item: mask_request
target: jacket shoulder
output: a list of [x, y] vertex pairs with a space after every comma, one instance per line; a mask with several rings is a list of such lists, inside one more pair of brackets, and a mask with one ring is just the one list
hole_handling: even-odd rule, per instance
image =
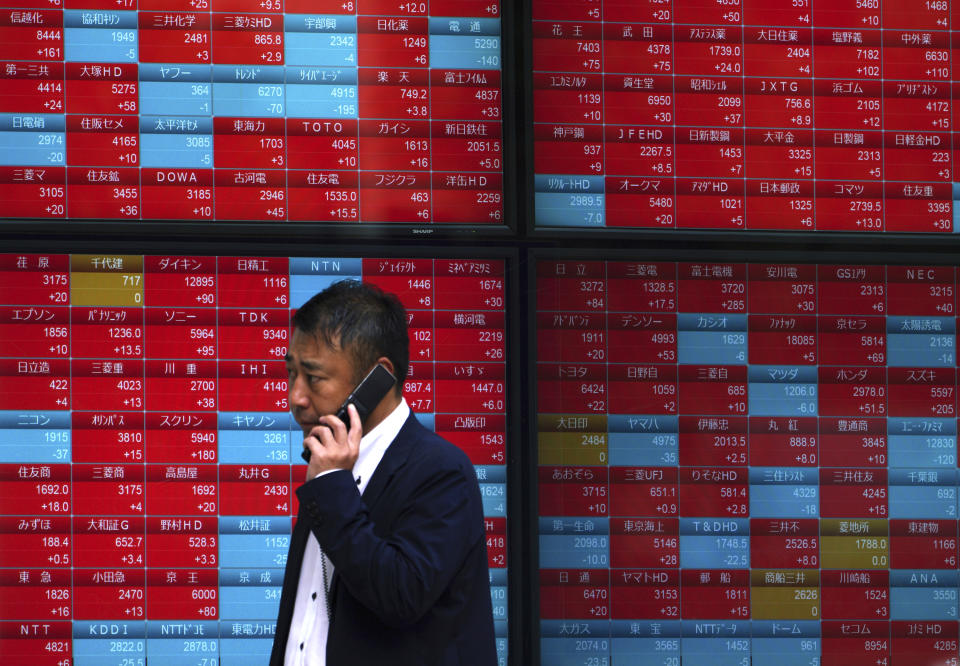
[[412, 448], [410, 454], [413, 462], [420, 466], [439, 472], [449, 472], [460, 471], [475, 479], [475, 473], [474, 466], [467, 455], [458, 447], [424, 426], [412, 415], [399, 434], [397, 438], [409, 438], [409, 442]]

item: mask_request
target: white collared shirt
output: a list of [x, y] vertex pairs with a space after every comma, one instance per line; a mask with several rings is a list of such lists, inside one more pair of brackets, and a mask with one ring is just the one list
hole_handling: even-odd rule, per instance
[[[333, 564], [321, 550], [317, 539], [311, 531], [305, 548], [292, 618], [287, 642], [284, 662], [286, 666], [326, 666], [326, 645], [329, 627], [329, 619], [327, 615], [326, 597], [333, 575]], [[358, 459], [351, 470], [357, 481], [358, 492], [362, 494], [390, 444], [396, 437], [410, 413], [410, 408], [402, 398], [400, 404], [380, 423], [360, 440]], [[324, 558], [326, 564], [327, 580], [323, 580], [320, 558]]]

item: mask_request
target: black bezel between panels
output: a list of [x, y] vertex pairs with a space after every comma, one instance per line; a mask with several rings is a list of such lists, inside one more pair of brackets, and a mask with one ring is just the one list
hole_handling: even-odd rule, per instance
[[898, 236], [876, 239], [887, 243], [841, 245], [822, 238], [806, 239], [808, 244], [776, 242], [779, 238], [756, 238], [758, 247], [734, 241], [725, 233], [725, 243], [707, 242], [712, 236], [707, 234], [698, 248], [671, 236], [673, 243], [620, 243], [615, 247], [594, 237], [592, 243], [578, 239], [579, 249], [559, 243], [544, 242], [527, 253], [525, 271], [527, 341], [525, 372], [527, 380], [527, 399], [523, 407], [525, 434], [528, 439], [526, 471], [524, 492], [528, 500], [524, 517], [530, 527], [527, 534], [522, 535], [530, 570], [523, 593], [530, 603], [527, 620], [531, 623], [529, 640], [529, 665], [541, 666], [541, 654], [539, 580], [539, 467], [537, 422], [538, 408], [537, 378], [537, 266], [540, 261], [670, 261], [684, 262], [835, 264], [960, 266], [960, 244], [948, 243], [933, 250], [903, 252], [903, 239]]
[[208, 240], [222, 239], [258, 241], [268, 238], [291, 242], [368, 241], [390, 241], [406, 239], [457, 242], [513, 236], [517, 233], [518, 225], [519, 192], [518, 109], [522, 95], [520, 91], [518, 32], [518, 9], [512, 0], [501, 0], [501, 53], [502, 193], [503, 219], [499, 224], [462, 224], [407, 222], [283, 222], [221, 220], [197, 222], [178, 220], [141, 220], [86, 219], [68, 218], [64, 220], [6, 218], [0, 209], [0, 239], [32, 239], [45, 237], [142, 239], [148, 242]]
[[142, 239], [81, 237], [69, 240], [62, 237], [45, 238], [40, 234], [3, 243], [0, 252], [7, 254], [108, 254], [294, 257], [333, 257], [356, 258], [370, 257], [467, 260], [480, 259], [504, 261], [505, 281], [506, 395], [507, 589], [507, 653], [509, 666], [522, 666], [529, 663], [531, 629], [528, 609], [532, 608], [524, 582], [530, 573], [529, 553], [524, 546], [524, 532], [528, 530], [524, 507], [529, 501], [524, 469], [531, 464], [524, 436], [526, 381], [523, 364], [515, 359], [523, 358], [526, 323], [519, 321], [525, 305], [520, 289], [524, 278], [520, 253], [513, 245], [504, 243], [497, 245], [442, 245], [407, 242], [384, 244], [349, 242], [318, 243], [314, 241], [295, 242], [291, 241], [257, 245], [234, 238], [218, 241], [208, 238], [187, 242], [168, 239], [152, 241]]

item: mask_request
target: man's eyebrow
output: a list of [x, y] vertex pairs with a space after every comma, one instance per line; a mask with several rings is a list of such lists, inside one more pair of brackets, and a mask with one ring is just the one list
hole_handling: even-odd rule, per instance
[[[323, 364], [318, 362], [307, 359], [301, 359], [298, 364], [311, 371], [322, 371], [324, 368]], [[289, 353], [284, 355], [284, 360], [287, 365], [295, 365], [296, 363], [294, 357]]]

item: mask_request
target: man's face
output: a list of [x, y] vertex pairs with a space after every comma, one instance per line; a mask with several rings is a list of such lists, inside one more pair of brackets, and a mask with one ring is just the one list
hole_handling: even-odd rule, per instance
[[295, 328], [286, 362], [288, 373], [288, 396], [292, 414], [304, 433], [308, 434], [322, 416], [335, 413], [354, 388], [356, 375], [351, 356], [337, 345], [334, 349], [326, 345], [315, 336]]

